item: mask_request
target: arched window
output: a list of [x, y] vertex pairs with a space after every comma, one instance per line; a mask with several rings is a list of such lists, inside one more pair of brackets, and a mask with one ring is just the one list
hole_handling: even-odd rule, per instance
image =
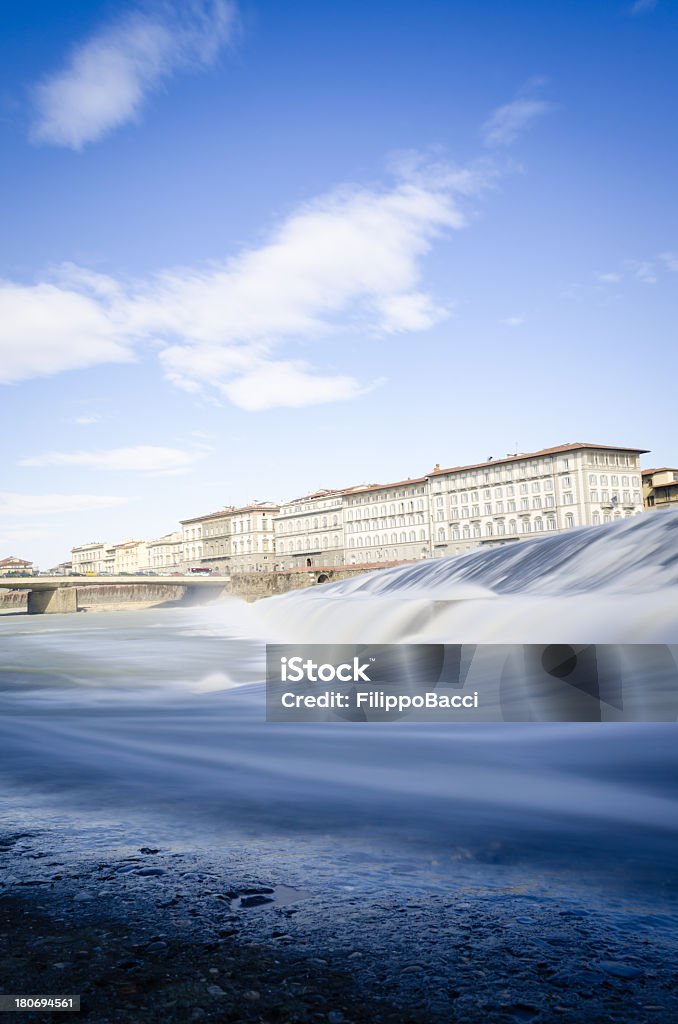
[[566, 528], [570, 529], [574, 527], [574, 516], [572, 513], [568, 513], [565, 518], [566, 522]]
[[464, 525], [463, 530], [463, 535], [464, 539], [469, 539], [470, 537], [470, 529], [468, 525]]
[[323, 536], [321, 545], [322, 549], [327, 549], [328, 547], [328, 540], [327, 536]]
[[486, 535], [489, 537], [493, 536], [493, 524], [491, 523], [487, 523], [486, 528]]
[[517, 525], [515, 520], [510, 520], [509, 525], [509, 533], [512, 534], [516, 534], [517, 532]]
[[556, 529], [556, 522], [554, 518], [550, 517], [547, 520], [547, 529], [552, 531]]
[[531, 524], [529, 520], [522, 520], [522, 533], [526, 534], [531, 532]]
[[415, 531], [410, 531], [409, 534], [409, 541], [411, 542], [415, 542], [416, 540], [416, 536]]
[[327, 528], [328, 523], [327, 516], [323, 516], [322, 519], [322, 527], [323, 529]]
[[443, 543], [446, 539], [445, 534], [445, 529], [443, 528], [439, 528], [438, 531], [438, 541]]
[[424, 530], [420, 530], [419, 533], [419, 540], [421, 541], [425, 541], [426, 539], [426, 534]]
[[400, 535], [400, 543], [406, 543], [407, 540], [406, 535], [403, 531]]
[[458, 526], [454, 526], [452, 532], [452, 539], [456, 541], [460, 540], [460, 531]]
[[535, 531], [540, 532], [544, 531], [543, 530], [543, 520], [539, 517], [537, 517], [535, 521]]
[[505, 524], [502, 520], [498, 523], [498, 527], [497, 531], [498, 535], [505, 535]]
[[600, 513], [597, 511], [593, 513], [592, 518], [593, 525], [600, 525]]

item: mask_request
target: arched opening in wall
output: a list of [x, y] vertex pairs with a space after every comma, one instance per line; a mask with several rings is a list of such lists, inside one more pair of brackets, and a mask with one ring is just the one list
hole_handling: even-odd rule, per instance
[[307, 558], [306, 561], [306, 566], [308, 567], [312, 567], [312, 562], [311, 558]]
[[323, 583], [328, 582], [329, 578], [328, 574], [322, 573], [318, 576], [316, 582], [319, 584]]

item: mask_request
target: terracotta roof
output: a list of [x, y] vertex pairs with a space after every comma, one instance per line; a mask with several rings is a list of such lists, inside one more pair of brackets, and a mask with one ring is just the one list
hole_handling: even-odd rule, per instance
[[511, 463], [527, 459], [584, 449], [591, 449], [612, 451], [631, 452], [637, 454], [646, 454], [649, 450], [618, 446], [593, 443], [573, 442], [550, 448], [543, 449], [535, 452], [519, 453], [498, 459], [493, 459], [479, 463], [459, 466], [443, 469], [435, 469], [427, 475], [430, 477], [450, 473], [489, 467], [495, 465]]
[[221, 518], [231, 515], [251, 511], [260, 511], [279, 510], [279, 506], [273, 503], [262, 503], [240, 507], [226, 507], [216, 512], [211, 513], [179, 521], [181, 525]]
[[0, 566], [5, 565], [15, 565], [19, 564], [24, 565], [31, 565], [32, 562], [18, 558], [14, 556], [10, 556], [10, 557], [0, 560]]
[[678, 468], [672, 467], [661, 467], [655, 468], [643, 469], [641, 475], [643, 476], [652, 475], [656, 473], [667, 472], [678, 472]]
[[348, 489], [345, 493], [356, 494], [410, 485], [411, 484], [425, 483], [428, 478], [427, 476], [417, 478], [413, 478], [390, 483], [366, 485]]

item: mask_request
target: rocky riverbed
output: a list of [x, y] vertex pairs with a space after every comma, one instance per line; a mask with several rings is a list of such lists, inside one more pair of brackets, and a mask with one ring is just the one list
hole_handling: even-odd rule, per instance
[[[388, 883], [366, 863], [364, 884], [339, 885], [342, 853], [326, 865], [327, 888], [317, 881], [306, 887], [294, 868], [253, 872], [251, 850], [199, 851], [164, 843], [79, 849], [54, 830], [29, 830], [1, 835], [0, 945], [2, 952], [1, 991], [14, 994], [81, 994], [81, 1019], [103, 1024], [189, 1021], [354, 1024], [373, 1022], [463, 1022], [469, 1024], [561, 1021], [619, 1024], [647, 1024], [678, 1019], [676, 921], [666, 905], [610, 889], [578, 890], [544, 875], [531, 879], [491, 861], [455, 876], [432, 874], [426, 885], [405, 859]], [[30, 1020], [54, 1020], [53, 1015], [28, 1014]]]

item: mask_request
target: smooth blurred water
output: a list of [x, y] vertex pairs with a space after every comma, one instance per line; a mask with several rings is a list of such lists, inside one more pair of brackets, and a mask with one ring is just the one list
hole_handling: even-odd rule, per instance
[[676, 724], [543, 724], [449, 725], [412, 723], [292, 725], [266, 724], [263, 687], [265, 642], [411, 642], [678, 643], [678, 515], [658, 514], [620, 524], [375, 574], [250, 605], [232, 598], [208, 607], [0, 619], [0, 757], [8, 823], [19, 805], [42, 820], [67, 814], [89, 835], [97, 821], [136, 820], [197, 844], [226, 841], [304, 845], [309, 867], [332, 840], [356, 851], [355, 872], [366, 841], [394, 859], [405, 851], [428, 862], [437, 857], [483, 866], [510, 863], [532, 869], [540, 865], [639, 884], [663, 892], [675, 882], [678, 827], [678, 740]]

